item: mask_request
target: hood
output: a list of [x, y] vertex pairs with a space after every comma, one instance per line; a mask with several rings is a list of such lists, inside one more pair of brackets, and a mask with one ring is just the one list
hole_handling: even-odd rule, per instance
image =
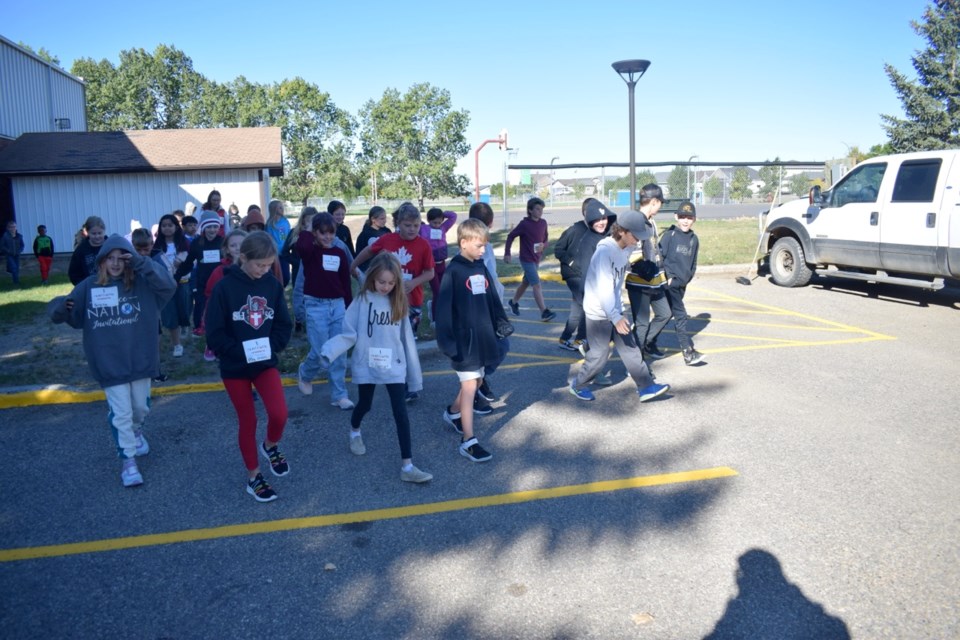
[[107, 238], [101, 246], [96, 258], [96, 265], [99, 267], [102, 262], [112, 250], [119, 249], [124, 252], [132, 255], [136, 253], [131, 243], [122, 236], [114, 234]]

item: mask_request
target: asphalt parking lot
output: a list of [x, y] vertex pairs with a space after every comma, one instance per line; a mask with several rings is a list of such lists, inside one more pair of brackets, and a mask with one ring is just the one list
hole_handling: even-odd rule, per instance
[[281, 499], [260, 505], [245, 494], [233, 410], [221, 389], [201, 386], [157, 394], [147, 429], [152, 451], [141, 463], [145, 485], [123, 490], [109, 442], [103, 401], [58, 404], [45, 400], [0, 410], [0, 445], [8, 452], [0, 524], [0, 624], [6, 638], [64, 637], [509, 638], [943, 638], [960, 636], [957, 612], [960, 454], [955, 426], [960, 407], [957, 320], [960, 296], [826, 281], [801, 289], [781, 289], [761, 279], [743, 287], [728, 273], [698, 276], [686, 296], [696, 343], [708, 364], [685, 368], [669, 325], [661, 342], [669, 357], [653, 365], [659, 381], [673, 385], [665, 398], [641, 405], [619, 361], [611, 365], [616, 386], [596, 390], [597, 402], [581, 403], [565, 391], [578, 359], [555, 344], [566, 312], [566, 288], [550, 283], [545, 294], [559, 321], [540, 323], [528, 294], [507, 362], [489, 381], [501, 398], [492, 415], [477, 419], [477, 434], [495, 456], [489, 464], [472, 464], [456, 453], [456, 436], [440, 417], [456, 390], [456, 379], [437, 352], [424, 349], [425, 393], [410, 409], [416, 464], [436, 477], [423, 487], [400, 483], [397, 442], [385, 393], [379, 392], [364, 427], [367, 455], [355, 458], [347, 448], [348, 415], [331, 407], [323, 385], [307, 398], [288, 386], [290, 419], [283, 443], [293, 472], [272, 482]]

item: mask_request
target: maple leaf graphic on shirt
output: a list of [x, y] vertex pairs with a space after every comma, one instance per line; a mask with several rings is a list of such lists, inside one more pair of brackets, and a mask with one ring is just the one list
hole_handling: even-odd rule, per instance
[[401, 247], [397, 252], [392, 252], [398, 259], [402, 267], [406, 267], [407, 264], [413, 259], [413, 255], [409, 253], [405, 247]]

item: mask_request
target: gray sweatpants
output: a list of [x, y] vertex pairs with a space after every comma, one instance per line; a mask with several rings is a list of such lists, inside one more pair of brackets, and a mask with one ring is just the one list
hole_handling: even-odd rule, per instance
[[606, 365], [610, 356], [610, 340], [612, 334], [615, 347], [629, 374], [639, 389], [643, 389], [655, 383], [631, 333], [624, 337], [615, 331], [613, 323], [607, 320], [594, 320], [588, 317], [586, 321], [586, 332], [589, 349], [586, 354], [584, 362], [574, 381], [575, 388], [579, 389], [593, 381]]

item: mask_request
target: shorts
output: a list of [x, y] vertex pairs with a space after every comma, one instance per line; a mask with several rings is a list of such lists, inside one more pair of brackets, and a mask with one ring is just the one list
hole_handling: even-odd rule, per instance
[[456, 371], [459, 381], [462, 382], [483, 378], [483, 369], [476, 369], [478, 370], [466, 371]]
[[523, 279], [524, 282], [529, 285], [536, 285], [540, 284], [540, 278], [538, 272], [538, 263], [525, 262], [521, 261], [521, 266], [524, 274]]

